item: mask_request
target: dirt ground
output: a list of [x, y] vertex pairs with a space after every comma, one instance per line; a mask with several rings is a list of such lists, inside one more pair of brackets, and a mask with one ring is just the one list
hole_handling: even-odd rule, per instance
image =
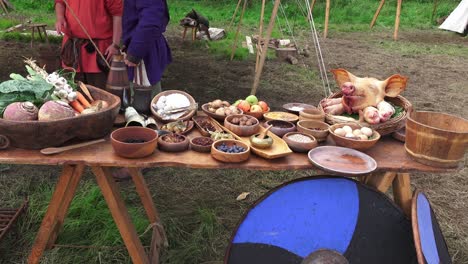
[[[370, 76], [383, 79], [397, 72], [410, 78], [404, 95], [411, 102], [416, 110], [441, 111], [468, 118], [468, 55], [451, 55], [443, 50], [467, 50], [468, 39], [457, 35], [438, 31], [402, 31], [398, 43], [391, 41], [391, 32], [339, 33], [332, 34], [322, 44], [327, 69], [344, 68], [358, 76]], [[260, 196], [268, 190], [284, 181], [303, 176], [307, 172], [292, 172], [288, 174], [214, 171], [209, 175], [201, 170], [173, 169], [156, 169], [145, 176], [163, 173], [161, 177], [147, 177], [164, 220], [168, 217], [183, 217], [198, 204], [207, 204], [215, 209], [225, 229], [213, 246], [213, 253], [205, 260], [220, 263], [230, 235], [242, 213]], [[249, 95], [253, 79], [254, 60], [233, 61], [210, 54], [206, 47], [198, 44], [195, 48], [189, 41], [181, 42], [179, 33], [175, 32], [168, 37], [173, 53], [174, 60], [163, 78], [163, 89], [178, 89], [188, 91], [200, 103], [218, 98], [232, 101]], [[412, 174], [412, 187], [425, 191], [434, 207], [455, 263], [468, 263], [468, 171], [465, 166], [460, 172], [444, 174]], [[316, 104], [325, 96], [316, 64], [315, 55], [312, 50], [311, 58], [301, 58], [299, 64], [294, 66], [274, 60], [267, 61], [257, 96], [270, 103], [271, 109], [280, 109], [282, 104], [289, 102], [300, 102]], [[0, 80], [5, 80], [11, 72], [24, 73], [20, 56], [37, 56], [39, 51], [30, 49], [28, 44], [0, 42], [1, 51], [0, 58]], [[251, 197], [242, 203], [235, 203], [234, 198], [242, 191], [252, 191]], [[37, 177], [55, 172], [56, 167], [35, 172]], [[334, 80], [329, 80], [333, 91], [337, 89]], [[12, 177], [14, 172], [6, 172], [6, 176]], [[416, 47], [413, 51], [408, 47]], [[172, 177], [176, 174], [181, 177]]]

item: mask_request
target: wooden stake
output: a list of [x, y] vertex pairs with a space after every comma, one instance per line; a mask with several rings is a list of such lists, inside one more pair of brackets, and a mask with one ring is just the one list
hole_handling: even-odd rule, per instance
[[309, 7], [310, 12], [308, 14], [307, 19], [310, 20], [311, 20], [312, 16], [313, 9], [315, 5], [316, 1], [317, 0], [311, 0]]
[[370, 25], [370, 28], [374, 28], [373, 27], [376, 21], [383, 6], [385, 2], [385, 0], [381, 0], [381, 1], [378, 8], [375, 13]]
[[238, 37], [242, 21], [244, 15], [248, 0], [244, 0], [243, 8], [241, 14], [237, 29], [235, 36], [230, 59], [232, 62], [237, 46]]
[[396, 41], [398, 38], [398, 33], [400, 21], [400, 16], [401, 10], [402, 0], [398, 0], [397, 2], [397, 6], [395, 22], [395, 26], [393, 38]]
[[438, 1], [436, 0], [434, 0], [433, 11], [432, 10], [431, 22], [435, 21], [434, 20], [435, 15], [438, 5]]
[[265, 4], [266, 0], [262, 0], [261, 14], [260, 18], [259, 29], [259, 33], [257, 43], [257, 52], [255, 68], [255, 72], [259, 71], [258, 70], [258, 64], [260, 57], [261, 52], [259, 52], [263, 47], [261, 44], [262, 39], [263, 35], [263, 28], [264, 16]]
[[4, 0], [0, 0], [0, 3], [4, 11], [4, 12], [8, 14], [9, 12], [8, 13], [8, 8], [7, 7], [3, 1]]
[[330, 7], [330, 0], [326, 0], [326, 6], [325, 21], [324, 38], [327, 38], [328, 30], [329, 19]]
[[264, 42], [265, 44], [265, 48], [262, 52], [260, 59], [259, 66], [259, 68], [255, 75], [253, 86], [251, 92], [252, 95], [255, 95], [259, 84], [261, 75], [265, 61], [268, 49], [268, 44], [270, 40], [271, 34], [274, 27], [275, 21], [277, 14], [280, 2], [280, 0], [275, 0], [275, 1], [272, 13]]
[[234, 13], [233, 14], [232, 18], [229, 24], [228, 28], [231, 28], [232, 25], [237, 13], [239, 7], [242, 0], [238, 0], [238, 2]]

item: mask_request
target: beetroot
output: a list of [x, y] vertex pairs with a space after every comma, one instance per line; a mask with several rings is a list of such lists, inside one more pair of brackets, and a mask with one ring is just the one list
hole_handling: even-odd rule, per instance
[[44, 103], [40, 109], [39, 108], [38, 119], [41, 121], [45, 121], [54, 120], [73, 117], [75, 116], [75, 112], [74, 111], [67, 103], [59, 101], [49, 101], [45, 103]]
[[5, 109], [3, 114], [3, 118], [7, 120], [22, 121], [26, 121], [37, 120], [38, 118], [38, 110], [36, 106], [32, 103], [30, 102], [16, 102], [8, 105]]

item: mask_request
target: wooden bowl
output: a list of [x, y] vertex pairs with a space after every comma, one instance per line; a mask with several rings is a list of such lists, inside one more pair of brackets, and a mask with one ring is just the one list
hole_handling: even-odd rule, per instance
[[[224, 139], [226, 140], [219, 140], [213, 143], [211, 147], [211, 154], [213, 158], [219, 161], [223, 162], [236, 163], [245, 161], [249, 158], [250, 154], [250, 146], [242, 142], [243, 141], [228, 139]], [[236, 153], [229, 153], [218, 150], [217, 147], [223, 144], [223, 143], [230, 147], [234, 145], [236, 145], [244, 148], [245, 150], [244, 152]]]
[[279, 137], [281, 137], [287, 133], [290, 132], [296, 131], [296, 126], [292, 123], [287, 121], [277, 120], [271, 120], [264, 122], [263, 126], [265, 127], [265, 128], [271, 125], [273, 125], [270, 130], [273, 133]]
[[[213, 144], [214, 140], [209, 137], [202, 136], [200, 137], [195, 137], [190, 140], [190, 145], [191, 149], [197, 152], [208, 153], [209, 153], [211, 149], [211, 145]], [[206, 145], [202, 145], [196, 142], [199, 140], [204, 140], [212, 143], [210, 143]]]
[[284, 104], [282, 107], [289, 112], [295, 114], [299, 114], [299, 112], [305, 109], [316, 109], [316, 107], [312, 105], [301, 103], [286, 103], [288, 104]]
[[468, 147], [468, 120], [460, 117], [444, 113], [423, 111], [417, 111], [411, 113], [407, 120], [406, 127], [406, 135], [405, 148], [410, 157], [421, 163], [433, 166], [444, 167], [456, 167], [463, 164], [465, 154]]
[[[125, 128], [120, 128], [112, 132], [110, 137], [111, 139], [111, 144], [116, 154], [119, 156], [127, 158], [142, 158], [151, 155], [157, 147], [158, 139], [158, 135], [156, 131], [148, 128], [140, 127], [123, 127]], [[128, 143], [124, 141], [140, 139], [146, 141], [142, 143]]]
[[[250, 136], [258, 132], [260, 128], [259, 129], [260, 124], [257, 118], [246, 115], [242, 114], [243, 115], [231, 115], [226, 117], [224, 123], [224, 127], [225, 127], [232, 132], [237, 135], [242, 137], [249, 136]], [[242, 126], [231, 123], [234, 118], [241, 118], [245, 116], [249, 116], [248, 117], [254, 120], [254, 124], [249, 126]]]
[[153, 105], [155, 105], [162, 96], [167, 96], [169, 95], [178, 93], [184, 95], [189, 101], [191, 105], [197, 104], [193, 97], [189, 94], [185, 92], [178, 90], [168, 90], [162, 92], [158, 94], [152, 99], [150, 108], [153, 115], [160, 121], [165, 123], [180, 120], [188, 120], [193, 116], [195, 115], [196, 111], [196, 109], [188, 111], [178, 118], [170, 119], [163, 119], [163, 117], [159, 115], [155, 109], [154, 109]]
[[[181, 152], [187, 150], [189, 146], [189, 141], [187, 137], [183, 135], [179, 134], [169, 133], [158, 138], [158, 146], [160, 150], [167, 152]], [[178, 137], [182, 139], [182, 140], [183, 141], [174, 143], [166, 141], [165, 139], [169, 138], [167, 137]]]
[[330, 134], [336, 145], [350, 148], [358, 150], [366, 150], [374, 146], [381, 137], [377, 131], [373, 129], [373, 134], [369, 138], [369, 140], [361, 140], [343, 137], [338, 135], [334, 133], [335, 129], [343, 127], [347, 125], [354, 129], [362, 128], [362, 126], [358, 124], [354, 123], [346, 123], [342, 124], [337, 124], [330, 126], [329, 130]]
[[104, 90], [88, 85], [87, 86], [90, 92], [95, 100], [104, 100], [110, 105], [99, 112], [56, 120], [48, 121], [17, 121], [7, 120], [0, 118], [0, 133], [8, 138], [12, 147], [27, 149], [39, 149], [59, 146], [70, 140], [75, 139], [82, 141], [104, 137], [110, 133], [120, 108], [120, 98]]
[[263, 114], [266, 113], [270, 111], [270, 109], [269, 107], [267, 111], [257, 112], [244, 112], [243, 114], [249, 115], [254, 117], [258, 119], [259, 120], [263, 119]]
[[278, 111], [276, 112], [270, 112], [266, 113], [263, 115], [265, 119], [265, 120], [269, 121], [270, 120], [279, 120], [291, 122], [293, 123], [298, 121], [299, 117], [296, 115], [291, 113]]
[[324, 122], [325, 118], [325, 113], [320, 109], [316, 108], [314, 109], [305, 109], [299, 112], [299, 120], [314, 120]]
[[325, 141], [329, 133], [329, 127], [330, 127], [327, 123], [319, 121], [313, 120], [302, 120], [297, 123], [297, 130], [300, 132], [310, 135], [314, 136], [318, 142], [320, 142]]
[[[209, 111], [208, 110], [208, 103], [204, 104], [203, 104], [201, 108], [204, 113], [213, 118], [219, 121], [223, 122], [227, 116], [225, 115], [220, 115], [213, 113]], [[243, 114], [243, 112], [242, 110], [238, 108], [238, 109], [240, 112], [240, 114]]]
[[[312, 149], [318, 146], [318, 141], [312, 136], [304, 133], [298, 132], [290, 132], [285, 134], [282, 138], [294, 152], [307, 152]], [[288, 138], [293, 135], [301, 135], [305, 137], [307, 137], [312, 141], [308, 142], [301, 142]]]

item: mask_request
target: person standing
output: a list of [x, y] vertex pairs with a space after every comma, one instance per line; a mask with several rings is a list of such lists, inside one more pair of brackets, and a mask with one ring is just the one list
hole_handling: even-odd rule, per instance
[[57, 32], [64, 35], [62, 45], [62, 50], [61, 55], [63, 67], [72, 67], [77, 71], [76, 79], [95, 86], [104, 89], [108, 77], [104, 71], [108, 70], [107, 66], [88, 39], [87, 32], [101, 52], [105, 56], [107, 61], [111, 60], [113, 55], [119, 53], [120, 44], [122, 32], [122, 26], [123, 0], [55, 0], [56, 22], [55, 27]]
[[167, 42], [163, 34], [170, 19], [168, 8], [166, 0], [124, 0], [123, 29], [123, 44], [125, 47], [126, 55], [125, 62], [128, 67], [129, 79], [133, 81], [136, 67], [143, 61], [146, 71], [147, 78], [153, 90], [152, 93], [153, 96], [161, 91], [161, 79], [164, 71], [167, 66], [172, 60], [171, 52]]

